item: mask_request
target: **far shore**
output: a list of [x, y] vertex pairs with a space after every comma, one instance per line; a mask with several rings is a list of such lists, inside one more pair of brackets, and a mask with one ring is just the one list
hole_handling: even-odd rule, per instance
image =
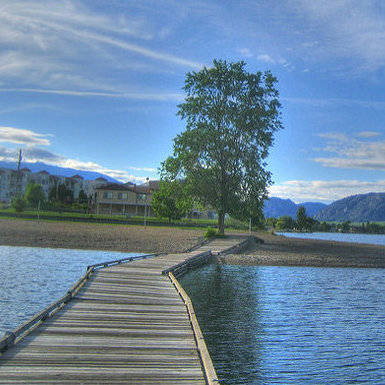
[[[203, 240], [203, 230], [164, 227], [117, 225], [107, 225], [80, 223], [34, 221], [0, 218], [0, 245], [98, 250], [146, 253], [179, 253], [187, 250]], [[219, 262], [229, 264], [254, 265], [345, 267], [368, 267], [385, 268], [385, 246], [290, 238], [261, 232], [252, 234], [263, 242], [256, 243], [239, 254], [234, 254], [220, 257]]]
[[247, 250], [239, 254], [233, 254], [219, 258], [222, 263], [231, 264], [252, 265], [295, 266], [334, 267], [355, 267], [378, 268], [385, 268], [385, 246], [331, 241], [315, 240], [296, 238], [291, 238], [273, 234], [263, 233], [254, 233], [263, 243], [256, 243]]

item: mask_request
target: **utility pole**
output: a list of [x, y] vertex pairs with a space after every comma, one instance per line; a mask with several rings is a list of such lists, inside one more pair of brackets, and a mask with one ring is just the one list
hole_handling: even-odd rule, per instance
[[16, 185], [16, 197], [20, 197], [21, 195], [21, 176], [20, 169], [22, 157], [22, 151], [23, 150], [19, 149], [18, 158], [17, 172]]

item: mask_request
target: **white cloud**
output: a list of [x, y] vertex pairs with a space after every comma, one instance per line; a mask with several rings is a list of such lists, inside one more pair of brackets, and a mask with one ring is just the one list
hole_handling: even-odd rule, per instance
[[[44, 149], [34, 146], [27, 146], [26, 148], [22, 149], [24, 162], [34, 163], [39, 162], [66, 168], [71, 168], [83, 171], [89, 171], [98, 172], [109, 176], [123, 182], [131, 181], [136, 183], [145, 182], [147, 177], [156, 178], [156, 174], [157, 170], [155, 168], [141, 167], [128, 167], [128, 170], [138, 171], [140, 173], [147, 173], [143, 176], [139, 175], [133, 175], [125, 170], [117, 170], [106, 167], [94, 162], [87, 162], [75, 159], [71, 159]], [[16, 162], [17, 158], [17, 151], [15, 150], [4, 147], [0, 147], [0, 161]]]
[[351, 195], [362, 194], [373, 192], [385, 192], [385, 180], [370, 181], [348, 180], [320, 181], [310, 181], [292, 180], [274, 185], [269, 188], [269, 195], [271, 196], [290, 199], [297, 203], [309, 201], [316, 201], [328, 203], [338, 200]]
[[360, 71], [374, 71], [385, 66], [385, 52], [382, 47], [385, 37], [385, 20], [380, 2], [373, 0], [362, 1], [350, 0], [342, 0], [338, 1], [330, 0], [319, 1], [297, 0], [287, 2], [287, 6], [299, 16], [298, 22], [302, 20], [309, 35], [318, 36], [316, 44], [305, 47], [318, 59], [322, 56], [326, 58], [332, 57], [337, 58], [350, 59], [351, 68]]
[[261, 54], [257, 56], [257, 60], [262, 61], [266, 63], [275, 64], [276, 62], [274, 58], [267, 54]]
[[30, 130], [17, 128], [0, 126], [0, 142], [4, 143], [23, 144], [28, 146], [37, 145], [42, 145], [46, 146], [50, 145], [50, 141], [46, 137], [52, 135], [48, 135], [40, 134]]
[[248, 48], [243, 48], [238, 50], [241, 54], [242, 55], [245, 57], [250, 58], [254, 56], [250, 49]]
[[353, 136], [348, 137], [347, 135], [338, 133], [329, 133], [319, 134], [320, 137], [328, 139], [326, 146], [320, 150], [326, 153], [333, 154], [332, 156], [323, 156], [314, 158], [313, 161], [321, 164], [326, 167], [353, 169], [376, 170], [385, 171], [385, 140], [380, 140], [376, 141], [370, 140], [378, 136], [376, 132], [368, 131], [357, 133], [357, 137], [361, 137], [367, 140], [361, 140], [357, 139]]
[[[143, 13], [137, 12], [132, 17], [131, 6], [124, 7], [124, 12], [118, 14], [111, 12], [98, 13], [85, 5], [85, 2], [66, 0], [58, 2], [14, 0], [0, 3], [0, 42], [2, 49], [0, 53], [0, 75], [3, 88], [46, 89], [61, 90], [78, 94], [92, 96], [95, 91], [96, 96], [110, 97], [114, 90], [120, 95], [126, 91], [119, 75], [127, 69], [149, 73], [153, 72], [172, 71], [176, 67], [199, 69], [202, 64], [154, 47], [159, 46], [153, 43], [156, 37], [153, 20], [149, 20]], [[135, 84], [131, 81], [129, 85], [135, 96]]]
[[358, 137], [366, 138], [370, 138], [377, 137], [382, 135], [382, 133], [375, 131], [362, 131], [357, 134]]
[[184, 95], [180, 93], [130, 93], [108, 92], [85, 91], [52, 89], [24, 88], [0, 88], [0, 92], [30, 93], [36, 93], [57, 95], [61, 95], [81, 97], [98, 97], [118, 99], [140, 100], [165, 101], [166, 102], [170, 101], [177, 102], [184, 100]]

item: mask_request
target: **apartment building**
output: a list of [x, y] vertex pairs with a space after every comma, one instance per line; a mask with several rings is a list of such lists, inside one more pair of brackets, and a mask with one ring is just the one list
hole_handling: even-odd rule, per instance
[[19, 171], [6, 168], [0, 168], [0, 202], [6, 203], [10, 203], [12, 199], [16, 196], [24, 194], [29, 183], [37, 183], [41, 186], [47, 199], [49, 192], [52, 187], [53, 187], [63, 184], [73, 191], [75, 199], [78, 197], [80, 191], [83, 190], [89, 197], [93, 198], [97, 188], [102, 186], [107, 185], [107, 180], [101, 177], [94, 180], [84, 180], [84, 178], [79, 175], [68, 177], [53, 175], [44, 170], [37, 172], [31, 172], [29, 168], [24, 168]]

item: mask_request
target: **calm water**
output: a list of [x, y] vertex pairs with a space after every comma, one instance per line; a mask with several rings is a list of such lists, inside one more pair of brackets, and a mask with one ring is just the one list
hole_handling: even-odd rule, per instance
[[131, 254], [112, 252], [75, 250], [40, 248], [14, 247], [0, 246], [0, 286], [1, 290], [0, 301], [0, 338], [6, 330], [11, 330], [20, 325], [33, 315], [64, 295], [67, 291], [86, 271], [87, 265], [123, 258]]
[[315, 232], [313, 233], [276, 233], [288, 237], [292, 237], [304, 239], [315, 239], [336, 241], [358, 243], [374, 244], [381, 245], [385, 245], [385, 234], [366, 234], [344, 233], [331, 233]]
[[385, 275], [383, 269], [368, 269], [248, 266], [217, 265], [213, 264], [192, 272], [181, 279], [181, 283], [191, 297], [213, 361], [222, 384], [385, 384]]

